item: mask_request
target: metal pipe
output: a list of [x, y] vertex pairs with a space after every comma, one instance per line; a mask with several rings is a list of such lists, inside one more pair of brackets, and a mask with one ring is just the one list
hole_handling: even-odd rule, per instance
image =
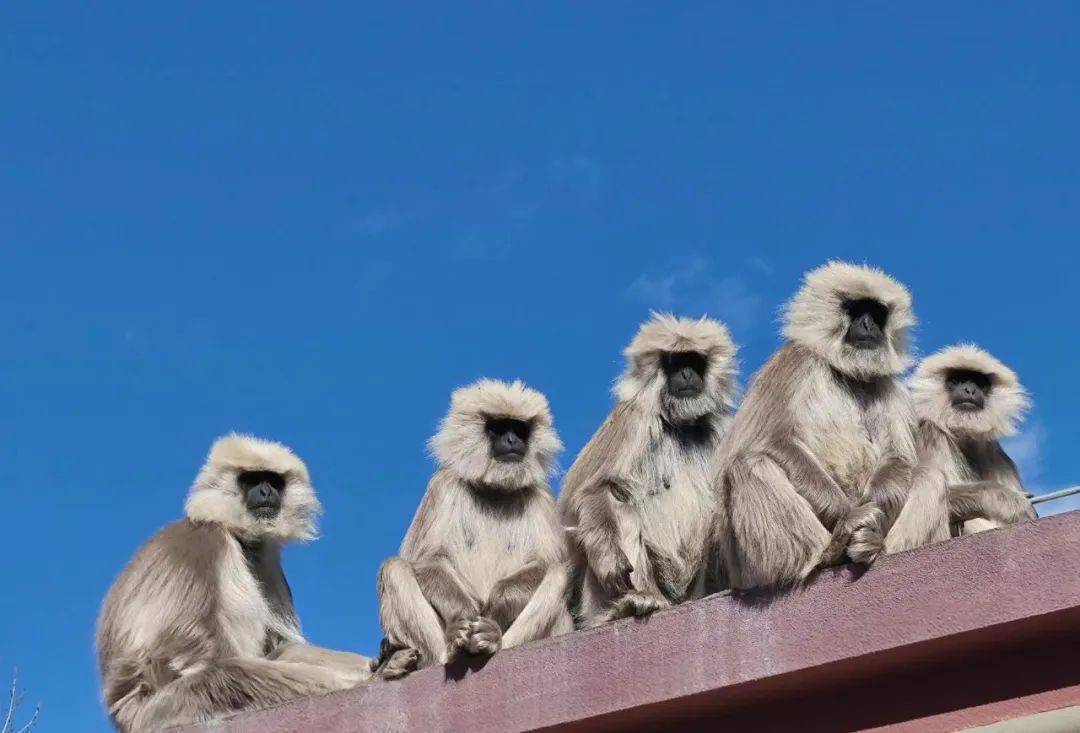
[[1080, 493], [1080, 485], [1045, 494], [1035, 496], [1031, 498], [1031, 502], [1033, 505], [1062, 498], [1072, 495]]

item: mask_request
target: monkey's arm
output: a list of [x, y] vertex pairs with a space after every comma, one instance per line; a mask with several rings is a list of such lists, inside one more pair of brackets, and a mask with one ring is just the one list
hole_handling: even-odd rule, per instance
[[559, 501], [572, 538], [581, 549], [589, 568], [605, 592], [614, 597], [622, 596], [633, 587], [630, 578], [633, 568], [620, 546], [621, 534], [616, 502], [625, 502], [631, 497], [623, 477], [639, 461], [644, 430], [631, 428], [644, 419], [629, 403], [618, 405], [583, 450], [567, 475]]
[[960, 523], [974, 519], [986, 519], [1001, 525], [1008, 525], [1038, 517], [1028, 498], [1020, 491], [1009, 487], [995, 481], [980, 481], [948, 485], [948, 508], [951, 522]]
[[626, 491], [611, 479], [595, 482], [580, 489], [570, 501], [570, 507], [577, 520], [577, 525], [571, 532], [571, 537], [580, 547], [590, 569], [600, 585], [610, 595], [616, 597], [623, 595], [632, 588], [631, 575], [634, 569], [620, 546], [620, 535], [619, 522], [614, 503], [616, 494], [626, 496]]
[[294, 642], [287, 642], [280, 645], [267, 655], [267, 659], [288, 662], [302, 663], [320, 666], [338, 670], [344, 674], [357, 676], [360, 683], [370, 680], [372, 673], [372, 660], [355, 653], [331, 650], [304, 643]]
[[304, 643], [289, 642], [280, 646], [267, 657], [277, 661], [303, 663], [337, 670], [344, 675], [357, 677], [358, 682], [368, 682], [374, 679], [396, 679], [414, 670], [419, 660], [419, 652], [411, 648], [392, 650], [385, 658], [371, 659], [358, 654], [327, 649]]
[[903, 508], [908, 497], [914, 465], [910, 459], [894, 455], [882, 459], [870, 479], [866, 500], [855, 508], [844, 523], [850, 532], [850, 539], [847, 546], [847, 555], [852, 561], [869, 565], [886, 549], [886, 537]]
[[944, 473], [934, 465], [920, 463], [913, 472], [911, 487], [903, 507], [885, 537], [885, 553], [889, 554], [917, 548], [931, 543], [948, 539], [950, 535], [946, 480]]
[[567, 615], [568, 570], [564, 562], [556, 562], [544, 568], [539, 562], [528, 563], [522, 570], [498, 582], [490, 600], [500, 608], [492, 608], [493, 613], [504, 613], [504, 618], [517, 607], [521, 609], [503, 634], [502, 647], [507, 648], [532, 640], [549, 636], [557, 625], [560, 617]]

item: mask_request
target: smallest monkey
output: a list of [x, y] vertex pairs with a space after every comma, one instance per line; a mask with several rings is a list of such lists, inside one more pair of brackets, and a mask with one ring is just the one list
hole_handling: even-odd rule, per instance
[[380, 569], [377, 588], [381, 622], [385, 633], [384, 652], [413, 648], [419, 652], [421, 667], [444, 663], [462, 654], [487, 654], [528, 641], [571, 631], [574, 627], [567, 606], [567, 550], [548, 481], [554, 457], [561, 448], [545, 396], [519, 382], [481, 381], [453, 392], [450, 410], [429, 444], [438, 464], [397, 556], [386, 560]]
[[886, 552], [897, 552], [955, 536], [1020, 522], [1037, 516], [1025, 494], [1018, 471], [999, 443], [1000, 439], [1015, 434], [1017, 425], [1027, 409], [1030, 400], [1014, 372], [987, 352], [970, 344], [949, 347], [925, 359], [916, 370], [910, 387], [918, 421], [918, 466], [907, 503], [886, 540]]

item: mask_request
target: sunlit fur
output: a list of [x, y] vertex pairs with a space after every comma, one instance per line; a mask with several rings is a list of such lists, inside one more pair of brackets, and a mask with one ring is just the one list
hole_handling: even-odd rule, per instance
[[[701, 595], [703, 588], [704, 551], [715, 500], [710, 487], [721, 438], [731, 420], [735, 400], [737, 371], [736, 348], [723, 324], [709, 318], [691, 319], [655, 314], [641, 327], [626, 351], [627, 367], [613, 389], [618, 402], [610, 415], [582, 451], [564, 481], [559, 503], [564, 524], [571, 529], [575, 547], [575, 594], [579, 623], [589, 627], [624, 615], [639, 615]], [[661, 359], [664, 353], [697, 352], [706, 358], [704, 393], [690, 399], [668, 395]], [[619, 586], [619, 574], [632, 566], [629, 589]]]
[[[103, 694], [111, 719], [125, 733], [140, 733], [212, 718], [228, 712], [271, 706], [301, 696], [348, 688], [372, 677], [370, 661], [358, 655], [310, 647], [304, 641], [279, 558], [283, 540], [309, 538], [314, 532], [310, 517], [318, 505], [303, 463], [283, 445], [233, 434], [216, 442], [188, 500], [188, 517], [163, 528], [138, 551], [110, 589], [99, 616], [97, 643]], [[287, 475], [284, 516], [269, 523], [246, 519], [235, 477], [240, 470], [276, 471]]]
[[[839, 371], [859, 379], [901, 374], [910, 363], [908, 355], [908, 331], [916, 322], [912, 309], [910, 294], [904, 286], [878, 269], [834, 261], [807, 273], [804, 278], [803, 287], [785, 307], [783, 336], [811, 350]], [[843, 341], [851, 321], [841, 306], [844, 300], [875, 299], [888, 309], [884, 347], [871, 350], [857, 349]]]
[[[547, 400], [540, 392], [529, 388], [519, 381], [508, 383], [485, 378], [452, 394], [450, 410], [441, 423], [439, 430], [429, 443], [431, 451], [441, 466], [468, 482], [482, 484], [504, 490], [517, 490], [525, 487], [543, 485], [554, 468], [553, 457], [562, 450], [562, 445], [552, 425], [552, 419]], [[499, 462], [494, 459], [485, 427], [488, 418], [510, 418], [530, 423], [531, 431], [525, 459], [516, 463]]]
[[[381, 623], [391, 647], [418, 649], [421, 666], [443, 663], [460, 652], [485, 653], [572, 630], [572, 621], [566, 608], [567, 588], [566, 545], [547, 478], [561, 444], [554, 428], [546, 397], [522, 384], [483, 380], [453, 393], [450, 410], [430, 444], [438, 464], [397, 555], [385, 561], [379, 571], [378, 588]], [[493, 460], [485, 423], [488, 417], [521, 419], [532, 425], [525, 458], [519, 463], [502, 464]], [[468, 631], [486, 627], [483, 638]]]
[[[918, 367], [911, 381], [914, 408], [918, 419], [918, 468], [910, 492], [908, 504], [887, 538], [886, 551], [893, 552], [910, 549], [948, 538], [951, 534], [969, 534], [1034, 518], [1036, 514], [1025, 494], [1019, 473], [998, 442], [1000, 438], [1013, 434], [1029, 404], [1029, 399], [1014, 372], [988, 353], [973, 345], [961, 345], [947, 348], [925, 359]], [[991, 384], [983, 409], [975, 412], [957, 410], [952, 405], [946, 381], [952, 370], [976, 371], [987, 376]]]
[[[870, 563], [884, 548], [884, 534], [904, 503], [915, 461], [914, 418], [908, 394], [896, 376], [908, 362], [906, 330], [915, 322], [906, 288], [874, 268], [832, 262], [805, 275], [803, 287], [787, 306], [784, 332], [788, 340], [755, 377], [725, 439], [723, 466], [715, 482], [721, 500], [714, 533], [730, 583], [735, 587], [784, 586], [798, 583], [817, 567], [841, 561], [845, 555], [859, 562]], [[875, 299], [888, 307], [884, 348], [859, 352], [842, 342], [850, 322], [841, 305], [846, 299]]]
[[[321, 507], [312, 487], [306, 466], [290, 449], [279, 443], [231, 433], [215, 442], [205, 463], [190, 491], [185, 508], [188, 517], [193, 520], [220, 523], [242, 538], [272, 538], [278, 540], [310, 540], [316, 536], [316, 519]], [[242, 490], [237, 481], [238, 474], [252, 470], [266, 470], [282, 474], [287, 481], [280, 511], [272, 518], [257, 518], [247, 511]]]
[[[652, 318], [641, 325], [635, 337], [625, 351], [627, 366], [614, 388], [615, 397], [621, 402], [637, 401], [646, 412], [662, 416], [673, 423], [688, 423], [708, 414], [721, 414], [734, 409], [735, 384], [738, 368], [735, 358], [736, 348], [726, 327], [718, 321], [708, 318], [693, 319], [676, 317], [669, 314], [653, 314]], [[688, 399], [673, 397], [664, 389], [666, 382], [661, 366], [662, 354], [677, 352], [697, 352], [706, 358], [705, 388], [699, 396]]]
[[[987, 352], [974, 345], [964, 344], [947, 348], [923, 360], [917, 369], [910, 383], [917, 416], [954, 435], [964, 435], [985, 440], [995, 440], [1014, 435], [1030, 404], [1029, 398], [1014, 372]], [[945, 385], [946, 375], [953, 370], [975, 371], [987, 375], [992, 384], [983, 409], [975, 412], [958, 410], [953, 407]]]

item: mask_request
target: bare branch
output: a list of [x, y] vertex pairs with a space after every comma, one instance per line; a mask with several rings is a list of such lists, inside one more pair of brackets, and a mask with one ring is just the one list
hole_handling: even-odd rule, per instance
[[41, 709], [41, 704], [37, 705], [32, 716], [29, 721], [17, 729], [15, 728], [14, 715], [24, 696], [18, 694], [17, 687], [18, 678], [17, 669], [12, 672], [12, 680], [9, 695], [9, 701], [3, 724], [0, 728], [0, 733], [29, 733], [36, 723], [39, 717]]
[[13, 723], [12, 721], [17, 703], [16, 697], [17, 683], [17, 668], [13, 670], [9, 699], [9, 703], [3, 726], [0, 729], [0, 733], [11, 733]]
[[39, 703], [35, 708], [34, 712], [30, 720], [24, 725], [15, 732], [17, 733], [28, 733], [36, 723], [40, 714], [41, 706]]

